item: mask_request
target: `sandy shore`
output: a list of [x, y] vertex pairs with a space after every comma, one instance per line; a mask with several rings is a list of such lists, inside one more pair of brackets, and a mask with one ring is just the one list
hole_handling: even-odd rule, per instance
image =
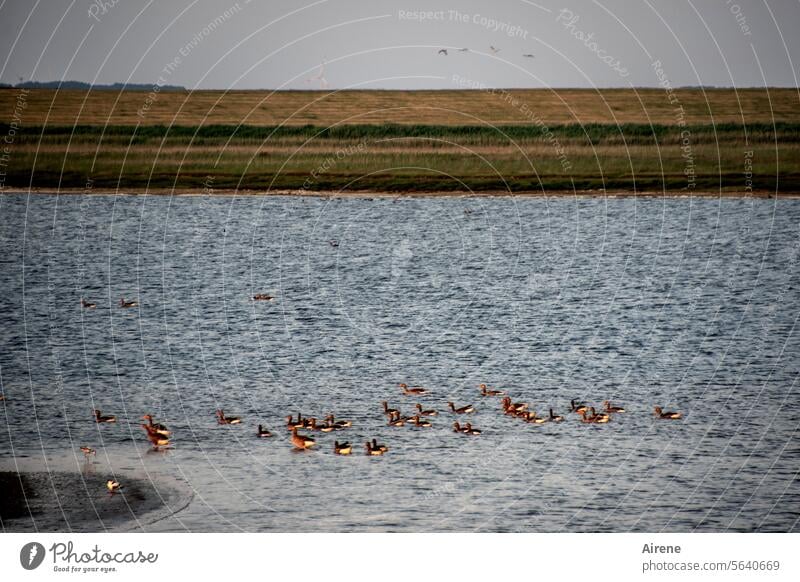
[[123, 487], [121, 492], [112, 494], [107, 491], [105, 483], [112, 476], [91, 471], [73, 472], [0, 472], [0, 523], [4, 532], [90, 532], [146, 530], [147, 524], [170, 517], [187, 506], [191, 499], [191, 494], [160, 483], [118, 475], [117, 478]]
[[142, 196], [146, 195], [159, 196], [239, 196], [243, 197], [258, 196], [290, 196], [324, 198], [489, 198], [497, 197], [520, 198], [545, 198], [549, 199], [582, 197], [592, 198], [724, 198], [743, 199], [747, 198], [766, 199], [774, 198], [789, 199], [800, 198], [800, 192], [748, 191], [647, 191], [633, 192], [629, 190], [617, 191], [585, 190], [572, 191], [568, 190], [510, 192], [506, 191], [490, 191], [468, 192], [464, 191], [420, 192], [408, 191], [398, 192], [348, 191], [274, 190], [233, 190], [215, 189], [211, 192], [200, 189], [126, 189], [122, 192], [113, 190], [93, 189], [89, 191], [79, 188], [62, 188], [57, 190], [45, 189], [16, 190], [12, 189], [0, 191], [0, 194], [15, 195], [23, 194], [62, 195], [131, 196]]

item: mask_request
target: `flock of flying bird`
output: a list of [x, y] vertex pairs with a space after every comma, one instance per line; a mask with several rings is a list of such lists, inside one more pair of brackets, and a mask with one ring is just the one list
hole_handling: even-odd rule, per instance
[[[337, 420], [333, 413], [327, 415], [321, 423], [316, 417], [304, 417], [298, 412], [296, 420], [293, 415], [286, 416], [286, 427], [291, 433], [290, 442], [296, 450], [307, 450], [317, 445], [316, 439], [299, 432], [301, 430], [327, 433], [352, 428], [352, 422], [348, 420]], [[566, 417], [555, 413], [551, 407], [547, 416], [540, 416], [525, 402], [514, 402], [504, 391], [492, 389], [485, 384], [479, 384], [480, 394], [484, 397], [495, 397], [502, 396], [501, 407], [504, 414], [520, 419], [525, 422], [538, 425], [553, 422], [563, 422]], [[390, 408], [387, 401], [382, 401], [382, 407], [389, 426], [396, 427], [409, 426], [427, 428], [434, 426], [426, 417], [438, 416], [438, 411], [424, 408], [420, 403], [415, 403], [415, 412], [410, 416], [403, 416], [398, 408]], [[614, 415], [625, 413], [625, 408], [612, 405], [610, 401], [604, 401], [600, 412], [582, 402], [571, 400], [570, 411], [578, 416], [583, 424], [604, 424], [610, 422]], [[155, 421], [149, 413], [141, 418], [148, 422], [141, 425], [154, 449], [160, 450], [170, 446], [169, 438], [171, 433], [167, 427]], [[365, 451], [368, 456], [380, 456], [389, 451], [388, 445], [378, 443], [374, 438], [365, 442]], [[482, 431], [468, 422], [462, 424], [455, 420], [452, 432], [474, 436], [480, 435]], [[216, 414], [218, 425], [238, 425], [243, 423], [240, 417], [226, 415], [223, 409], [217, 409]], [[458, 406], [448, 401], [448, 408], [453, 415], [466, 415], [476, 412], [474, 404]], [[338, 455], [351, 455], [353, 448], [350, 442], [334, 440], [333, 452]], [[430, 392], [424, 387], [410, 387], [402, 382], [399, 386], [405, 396], [422, 396]], [[672, 420], [681, 418], [681, 412], [664, 411], [656, 405], [654, 412], [655, 418]], [[93, 410], [95, 423], [117, 423], [114, 415], [103, 415], [100, 410]], [[118, 481], [111, 479], [105, 485], [112, 494], [118, 492], [121, 487]], [[274, 435], [260, 424], [255, 435], [260, 438], [268, 438]], [[87, 459], [96, 454], [96, 450], [84, 445], [81, 449]]]
[[[325, 76], [325, 67], [327, 63], [323, 61], [316, 75], [315, 75], [304, 80], [306, 84], [318, 84], [320, 89], [328, 89], [329, 84]], [[491, 54], [495, 55], [499, 53], [502, 49], [491, 46], [489, 48]], [[470, 48], [465, 47], [461, 48], [455, 50], [460, 53], [471, 52]], [[444, 48], [438, 50], [438, 54], [448, 56], [448, 49]], [[535, 58], [535, 55], [531, 53], [525, 53], [521, 55], [524, 58]]]
[[[489, 48], [492, 54], [495, 55], [499, 53], [502, 49], [497, 48], [491, 45]], [[444, 48], [439, 49], [437, 54], [443, 54], [444, 56], [448, 56], [448, 49]], [[457, 52], [470, 52], [469, 48], [463, 47], [465, 48], [460, 48], [455, 51]], [[535, 55], [530, 53], [526, 53], [522, 55], [525, 58], [535, 58]]]

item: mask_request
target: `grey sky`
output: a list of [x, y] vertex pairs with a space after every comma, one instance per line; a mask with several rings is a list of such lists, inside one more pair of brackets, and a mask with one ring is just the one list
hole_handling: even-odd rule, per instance
[[[602, 0], [536, 0], [455, 1], [251, 0], [0, 0], [0, 82], [16, 83], [19, 78], [42, 80], [66, 79], [103, 83], [121, 82], [181, 84], [189, 88], [321, 88], [319, 66], [326, 59], [323, 76], [329, 88], [453, 88], [478, 84], [494, 87], [601, 87], [656, 86], [660, 79], [651, 63], [660, 59], [664, 75], [671, 85], [748, 86], [797, 86], [797, 67], [800, 60], [800, 3], [796, 0]], [[433, 12], [420, 21], [414, 12]], [[448, 55], [437, 54], [440, 48], [448, 48]]]

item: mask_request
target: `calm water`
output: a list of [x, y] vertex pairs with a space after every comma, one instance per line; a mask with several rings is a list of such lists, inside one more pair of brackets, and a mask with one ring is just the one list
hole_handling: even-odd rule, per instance
[[[367, 199], [48, 196], [0, 196], [0, 374], [7, 403], [0, 403], [0, 465], [79, 469], [73, 450], [84, 443], [98, 448], [98, 467], [153, 479], [154, 483], [181, 482], [195, 493], [188, 507], [171, 518], [141, 524], [147, 531], [722, 531], [797, 531], [800, 512], [798, 425], [800, 200], [578, 199]], [[584, 426], [573, 416], [560, 425], [531, 426], [501, 414], [499, 401], [477, 396], [480, 381], [504, 388], [542, 412], [551, 406], [563, 413], [572, 397], [598, 403], [608, 398], [629, 409], [606, 426]], [[321, 416], [330, 411], [355, 423], [350, 431], [316, 435], [319, 451], [293, 453], [281, 419], [296, 411]], [[442, 412], [431, 429], [389, 428], [380, 412], [382, 399], [408, 412], [417, 400]], [[138, 418], [147, 411], [174, 430], [174, 449], [150, 455]], [[472, 422], [484, 431], [477, 439], [452, 433], [446, 401], [478, 406]], [[385, 458], [366, 458], [361, 447], [372, 436], [391, 446]], [[685, 412], [682, 422], [655, 421], [650, 413], [654, 404]], [[246, 420], [242, 427], [217, 426], [213, 411], [219, 407]], [[417, 399], [400, 395], [397, 382], [429, 386], [433, 394]], [[96, 426], [90, 418], [93, 407], [120, 416], [119, 425]], [[359, 445], [352, 458], [332, 455], [334, 438]], [[252, 435], [258, 422], [274, 430], [276, 438], [261, 441]], [[115, 306], [122, 296], [139, 300], [140, 308], [125, 310]], [[272, 303], [249, 301], [258, 291], [279, 297]], [[79, 308], [81, 295], [99, 305], [94, 311]]]

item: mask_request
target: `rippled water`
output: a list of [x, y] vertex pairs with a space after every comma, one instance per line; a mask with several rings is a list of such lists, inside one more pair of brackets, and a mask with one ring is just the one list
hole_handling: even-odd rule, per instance
[[[148, 531], [631, 531], [797, 531], [800, 508], [797, 384], [800, 349], [797, 324], [800, 200], [363, 198], [0, 196], [0, 371], [5, 402], [0, 404], [0, 464], [80, 469], [74, 448], [86, 444], [98, 449], [97, 466], [125, 474], [183, 481], [195, 492], [190, 505], [173, 517], [141, 525]], [[501, 387], [538, 410], [565, 411], [570, 399], [611, 400], [629, 409], [607, 425], [584, 426], [572, 415], [565, 423], [535, 426], [501, 415], [499, 401], [478, 396], [480, 381]], [[350, 431], [316, 435], [319, 451], [293, 453], [282, 418], [297, 411], [321, 417], [330, 411], [355, 423]], [[389, 428], [380, 412], [382, 399], [408, 412], [418, 399], [401, 395], [397, 382], [430, 386], [432, 394], [418, 400], [441, 411], [432, 429]], [[138, 418], [147, 411], [174, 430], [174, 449], [150, 455]], [[473, 438], [452, 433], [447, 400], [479, 408], [472, 421], [484, 434]], [[391, 447], [382, 459], [363, 456], [363, 440], [374, 437]], [[651, 412], [656, 404], [685, 413], [682, 421], [655, 421]], [[95, 425], [90, 418], [93, 407], [121, 417], [118, 425]], [[214, 409], [245, 418], [243, 426], [217, 426]], [[350, 458], [332, 455], [334, 438], [359, 445]], [[259, 440], [253, 435], [258, 422], [274, 430], [276, 438]], [[139, 300], [140, 308], [126, 310], [115, 306], [122, 296]], [[258, 291], [278, 296], [272, 304], [248, 299]], [[99, 304], [96, 310], [81, 310], [80, 296]]]

